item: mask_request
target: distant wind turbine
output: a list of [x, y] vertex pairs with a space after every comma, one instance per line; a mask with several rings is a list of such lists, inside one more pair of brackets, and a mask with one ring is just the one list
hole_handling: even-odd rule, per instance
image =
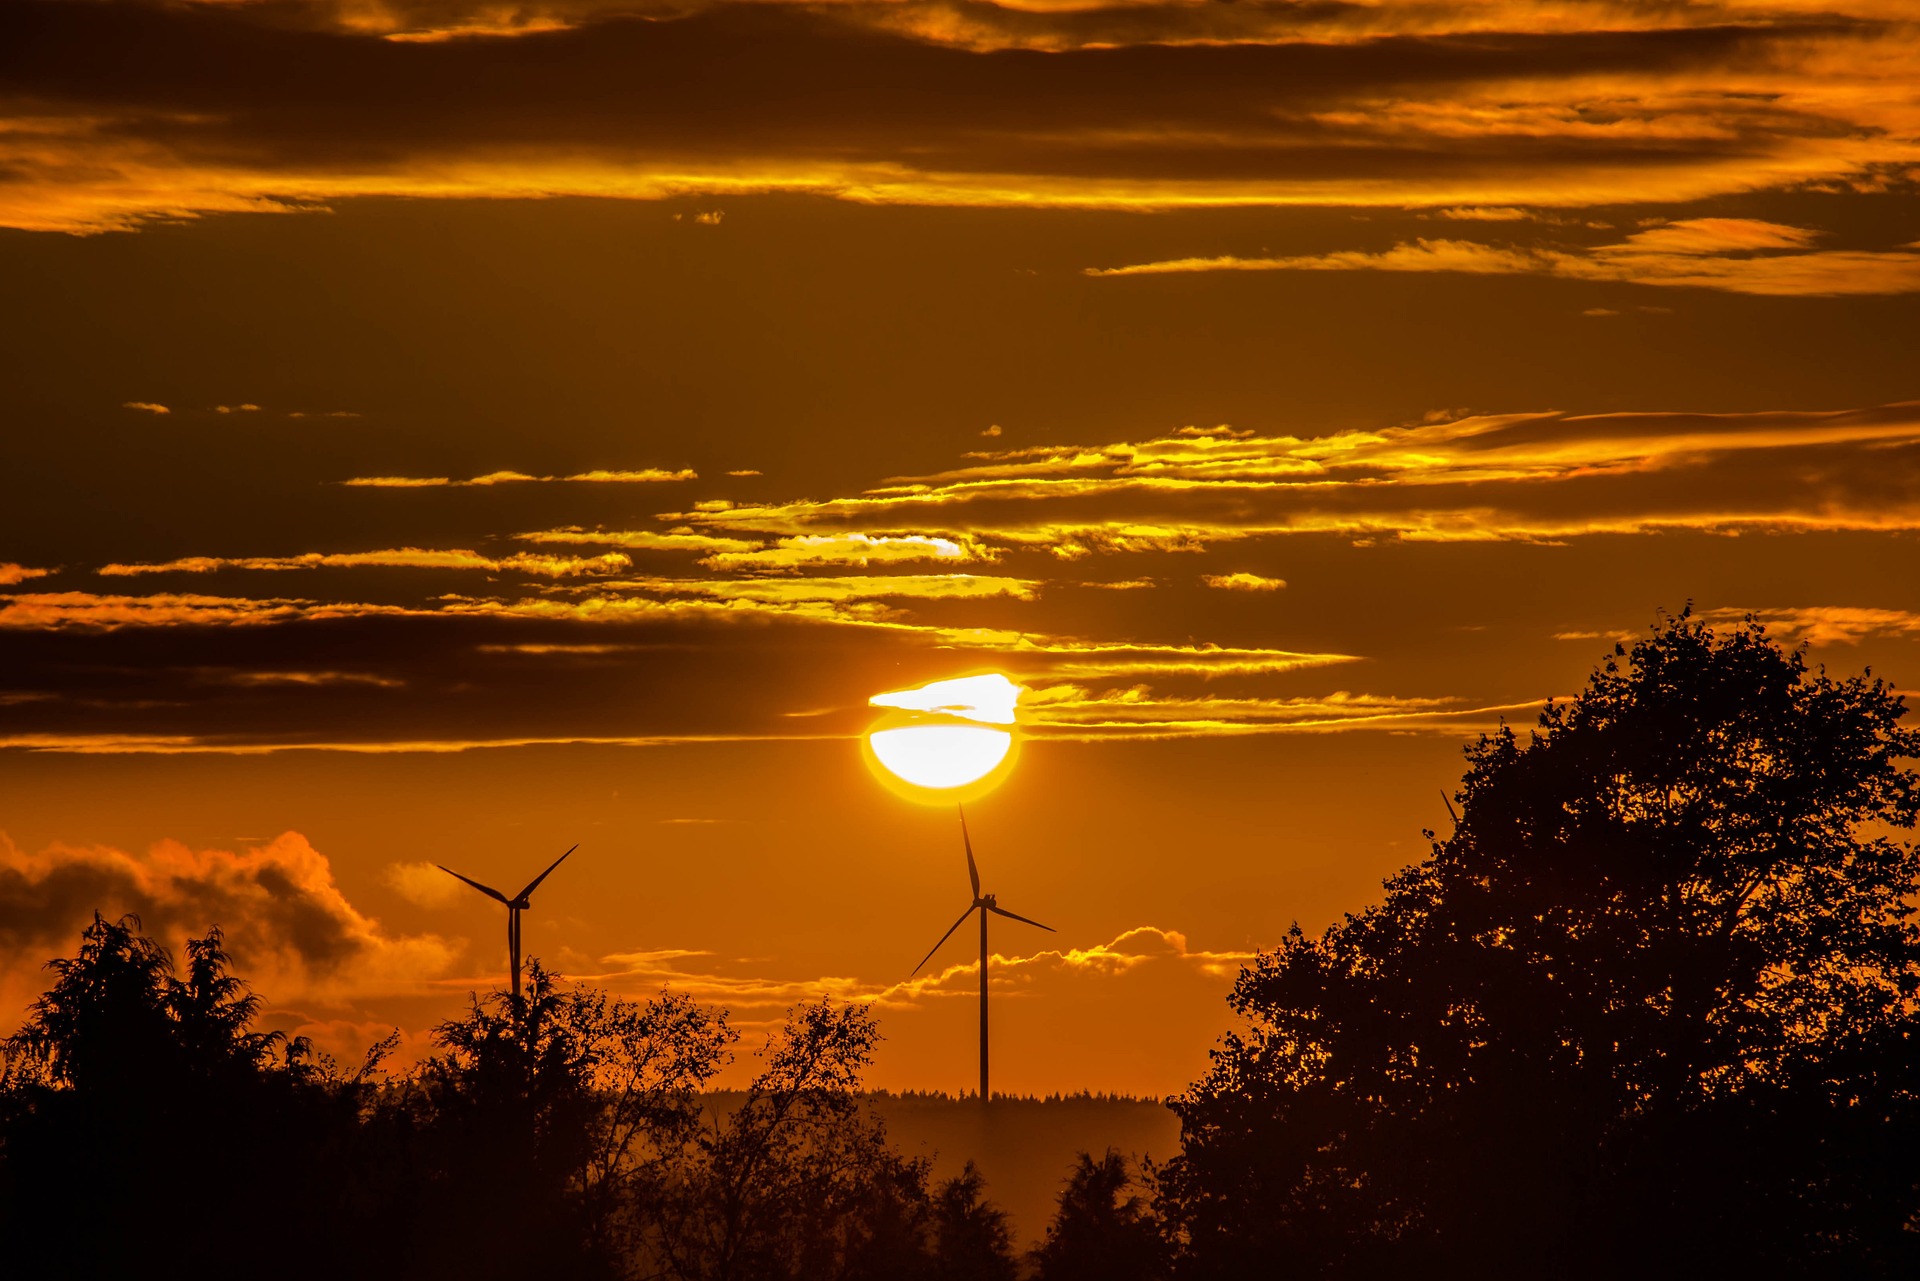
[[572, 847], [511, 899], [494, 889], [462, 875], [443, 865], [437, 865], [448, 874], [508, 907], [508, 939], [511, 962], [511, 988], [516, 1007], [521, 995], [520, 913], [530, 906], [530, 895], [579, 845]]
[[988, 914], [993, 913], [1053, 932], [1053, 928], [998, 907], [995, 894], [982, 894], [980, 878], [971, 848], [962, 808], [960, 817], [973, 897], [970, 905], [914, 969], [913, 975], [919, 971], [976, 909], [980, 911], [980, 978], [979, 1093], [982, 1104], [989, 1100], [988, 945]]

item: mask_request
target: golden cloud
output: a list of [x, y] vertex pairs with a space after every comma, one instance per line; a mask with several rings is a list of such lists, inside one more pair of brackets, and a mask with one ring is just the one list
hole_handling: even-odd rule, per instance
[[0, 562], [0, 586], [7, 586], [51, 574], [53, 570], [25, 566], [14, 562]]
[[595, 557], [568, 557], [521, 553], [495, 558], [464, 549], [425, 549], [409, 547], [354, 553], [307, 553], [278, 557], [186, 557], [163, 562], [108, 563], [95, 571], [102, 576], [131, 576], [161, 573], [207, 573], [232, 569], [267, 571], [285, 571], [324, 568], [414, 568], [418, 569], [508, 571], [545, 576], [565, 576], [613, 573], [631, 568], [630, 557], [613, 552]]
[[545, 746], [611, 746], [639, 748], [709, 743], [830, 741], [854, 735], [732, 734], [574, 735], [505, 735], [487, 738], [383, 739], [354, 740], [285, 738], [244, 740], [228, 737], [175, 734], [65, 732], [0, 734], [0, 750], [110, 756], [125, 755], [200, 755], [265, 756], [291, 752], [322, 752], [361, 755], [440, 754]]
[[[583, 980], [625, 991], [657, 991], [663, 987], [752, 1016], [821, 997], [872, 1002], [899, 1010], [951, 996], [977, 997], [978, 959], [904, 981], [879, 983], [843, 976], [781, 978], [736, 971], [745, 962], [730, 962], [705, 950], [662, 949], [606, 955], [601, 972], [577, 976]], [[1191, 948], [1184, 933], [1148, 925], [1131, 928], [1105, 943], [1018, 955], [992, 954], [992, 980], [996, 992], [1031, 994], [1047, 975], [1119, 978], [1149, 966], [1172, 965], [1212, 979], [1231, 979], [1254, 954], [1240, 951], [1209, 951]]]
[[1790, 608], [1726, 608], [1701, 611], [1702, 621], [1722, 625], [1739, 623], [1750, 614], [1763, 622], [1771, 633], [1787, 640], [1816, 646], [1855, 645], [1871, 637], [1897, 637], [1920, 636], [1920, 613], [1904, 610], [1868, 607], [1810, 606]]
[[[1070, 560], [1100, 552], [1197, 551], [1225, 541], [1313, 534], [1418, 541], [1559, 540], [1590, 535], [1680, 530], [1730, 531], [1887, 530], [1920, 528], [1920, 513], [1891, 480], [1920, 442], [1920, 403], [1902, 403], [1866, 409], [1809, 413], [1568, 415], [1550, 412], [1469, 415], [1374, 431], [1341, 431], [1322, 436], [1265, 435], [1227, 428], [1186, 428], [1148, 440], [971, 452], [968, 466], [870, 489], [857, 496], [769, 503], [712, 503], [662, 517], [700, 528], [759, 536], [847, 530], [957, 527], [984, 548], [1033, 548]], [[1714, 484], [1683, 490], [1639, 478], [1714, 468]]]
[[1248, 592], [1273, 592], [1286, 587], [1286, 580], [1268, 577], [1244, 571], [1225, 574], [1212, 574], [1202, 575], [1202, 582], [1215, 589]]
[[[690, 3], [643, 15], [624, 5], [455, 3], [306, 6], [152, 5], [85, 6], [17, 0], [0, 11], [0, 43], [37, 51], [0, 81], [11, 111], [0, 133], [0, 225], [86, 233], [217, 213], [305, 211], [356, 197], [662, 197], [798, 191], [873, 203], [1141, 208], [1308, 204], [1502, 209], [1689, 200], [1754, 190], [1872, 181], [1920, 162], [1914, 25], [1891, 0], [1701, 6], [1499, 2], [1214, 6], [1169, 3], [1066, 7], [918, 0], [818, 5]], [[1858, 270], [1832, 263], [1819, 270], [1857, 283]], [[331, 87], [357, 85], [344, 107]]]
[[399, 896], [414, 905], [430, 909], [448, 906], [460, 900], [467, 889], [434, 863], [422, 861], [388, 864], [382, 871], [381, 880]]
[[927, 600], [964, 600], [997, 597], [1030, 600], [1038, 595], [1041, 585], [1037, 581], [1001, 576], [952, 573], [922, 574], [752, 578], [746, 579], [642, 578], [621, 580], [612, 586], [664, 595], [705, 597], [723, 601], [780, 604], [909, 598]]
[[[973, 647], [995, 650], [1011, 658], [1035, 660], [1039, 670], [1054, 678], [1093, 679], [1154, 675], [1169, 676], [1230, 676], [1270, 675], [1359, 661], [1358, 656], [1334, 653], [1298, 652], [1275, 648], [1205, 644], [1161, 645], [1143, 643], [1086, 641], [1067, 638], [1002, 634], [975, 638]], [[949, 633], [943, 635], [944, 642], [957, 647], [968, 644], [966, 633]]]
[[[1230, 980], [1257, 954], [1250, 951], [1208, 951], [1191, 948], [1184, 933], [1147, 925], [1126, 930], [1111, 941], [1084, 948], [1045, 949], [1028, 955], [991, 954], [990, 981], [995, 993], [1004, 990], [1008, 996], [1031, 995], [1051, 977], [1079, 976], [1115, 979], [1150, 966], [1173, 965], [1210, 978]], [[938, 998], [978, 998], [978, 959], [951, 965], [938, 972], [892, 985], [871, 997], [884, 1005], [907, 1005]]]
[[665, 532], [634, 530], [584, 530], [578, 526], [516, 534], [515, 539], [547, 544], [604, 545], [644, 551], [688, 551], [708, 554], [751, 551], [763, 546], [759, 541], [717, 536], [682, 527]]
[[782, 570], [825, 564], [870, 566], [930, 560], [976, 561], [996, 559], [996, 553], [967, 536], [951, 537], [923, 534], [888, 535], [858, 533], [797, 535], [780, 539], [773, 544], [748, 550], [721, 551], [706, 557], [700, 563], [713, 569]]
[[113, 630], [124, 627], [243, 625], [272, 623], [304, 618], [415, 614], [423, 611], [395, 606], [329, 603], [283, 598], [261, 599], [173, 593], [138, 596], [106, 595], [84, 592], [24, 593], [0, 599], [0, 628]]
[[462, 480], [440, 477], [373, 476], [351, 478], [338, 483], [348, 487], [409, 489], [453, 487], [485, 487], [508, 484], [595, 483], [639, 484], [697, 480], [697, 473], [690, 469], [675, 470], [646, 468], [619, 470], [597, 469], [568, 475], [540, 476], [509, 470], [496, 471]]
[[1708, 288], [1750, 294], [1788, 296], [1886, 295], [1920, 291], [1920, 253], [1908, 247], [1886, 250], [1804, 250], [1819, 234], [1809, 230], [1749, 219], [1705, 218], [1679, 221], [1632, 234], [1623, 241], [1580, 250], [1505, 247], [1458, 240], [1417, 239], [1382, 252], [1344, 251], [1318, 255], [1250, 258], [1230, 256], [1173, 259], [1111, 268], [1086, 268], [1083, 274], [1100, 278], [1217, 271], [1372, 271], [1532, 275], [1655, 286]]
[[1334, 692], [1325, 696], [1280, 698], [1168, 695], [1144, 685], [1095, 691], [1071, 683], [1033, 688], [1025, 703], [1028, 725], [1046, 737], [1071, 741], [1175, 738], [1284, 733], [1330, 733], [1364, 729], [1435, 732], [1456, 735], [1478, 728], [1492, 729], [1507, 714], [1538, 708], [1540, 701], [1474, 707], [1457, 698], [1421, 698]]

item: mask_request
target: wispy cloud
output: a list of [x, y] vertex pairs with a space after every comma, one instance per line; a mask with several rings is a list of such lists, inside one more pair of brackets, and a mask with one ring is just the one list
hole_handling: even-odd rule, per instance
[[751, 551], [764, 545], [758, 541], [699, 532], [683, 527], [666, 531], [634, 530], [586, 530], [579, 527], [567, 527], [556, 529], [515, 534], [518, 540], [547, 544], [614, 546], [637, 551], [692, 552], [708, 555]]
[[390, 863], [382, 870], [381, 880], [402, 898], [420, 907], [431, 908], [445, 907], [457, 901], [466, 889], [434, 863], [422, 861]]
[[[904, 981], [878, 982], [845, 976], [777, 977], [749, 972], [745, 962], [732, 962], [703, 950], [666, 949], [608, 955], [602, 972], [578, 977], [622, 990], [652, 991], [664, 987], [752, 1015], [781, 1010], [796, 1002], [826, 997], [873, 1002], [883, 1007], [901, 1009], [951, 997], [977, 998], [978, 960], [956, 964]], [[1030, 954], [993, 953], [991, 979], [996, 992], [1032, 996], [1051, 979], [1085, 976], [1114, 979], [1154, 966], [1175, 966], [1214, 980], [1231, 979], [1254, 954], [1241, 951], [1209, 951], [1191, 947], [1184, 933], [1144, 924], [1124, 931], [1110, 941], [1077, 948], [1044, 949]]]
[[[1127, 930], [1108, 942], [1081, 948], [1044, 949], [1027, 955], [991, 955], [990, 981], [996, 989], [1004, 988], [1009, 995], [1030, 993], [1050, 976], [1084, 975], [1114, 978], [1157, 964], [1173, 964], [1216, 979], [1232, 979], [1256, 954], [1250, 951], [1209, 951], [1192, 948], [1183, 933], [1148, 925]], [[978, 996], [978, 960], [950, 965], [936, 973], [890, 986], [877, 998], [884, 1004], [904, 1004], [945, 997]]]
[[1920, 291], [1920, 253], [1910, 246], [1881, 250], [1810, 250], [1818, 232], [1750, 219], [1702, 218], [1676, 222], [1637, 232], [1620, 242], [1579, 249], [1501, 246], [1461, 240], [1417, 239], [1380, 252], [1346, 251], [1315, 255], [1263, 257], [1218, 256], [1170, 259], [1109, 268], [1085, 268], [1084, 274], [1099, 278], [1204, 272], [1327, 271], [1442, 272], [1470, 274], [1533, 275], [1655, 286], [1704, 288], [1759, 295], [1806, 296], [1905, 294]]
[[1720, 608], [1699, 612], [1703, 620], [1720, 626], [1736, 623], [1751, 614], [1765, 624], [1771, 634], [1791, 642], [1804, 642], [1813, 646], [1854, 645], [1873, 637], [1920, 637], [1920, 613], [1890, 608], [1834, 606], [1807, 606], [1782, 608]]
[[349, 487], [411, 489], [461, 487], [485, 487], [516, 484], [587, 483], [642, 484], [687, 481], [697, 479], [697, 473], [690, 469], [643, 468], [618, 470], [598, 469], [573, 474], [539, 476], [512, 470], [497, 471], [465, 479], [442, 477], [373, 476], [351, 478], [338, 483]]
[[774, 603], [901, 599], [938, 600], [968, 600], [999, 596], [1027, 600], [1037, 597], [1041, 586], [1037, 581], [1004, 576], [953, 573], [923, 574], [781, 577], [733, 579], [682, 578], [638, 578], [621, 580], [613, 585], [665, 596], [691, 596], [730, 601]]
[[1456, 735], [1494, 726], [1503, 717], [1539, 707], [1539, 700], [1479, 707], [1453, 697], [1422, 698], [1335, 692], [1324, 696], [1275, 698], [1167, 694], [1145, 685], [1097, 691], [1070, 683], [1035, 689], [1025, 702], [1029, 721], [1036, 731], [1050, 738], [1085, 741], [1230, 736], [1283, 733], [1330, 733], [1365, 729], [1432, 732]]
[[441, 755], [532, 747], [567, 746], [602, 746], [644, 748], [710, 743], [831, 741], [847, 735], [711, 734], [597, 735], [588, 734], [516, 735], [406, 739], [369, 739], [274, 737], [244, 737], [184, 734], [90, 733], [78, 731], [0, 734], [0, 750], [106, 756], [153, 755], [266, 756], [294, 752], [319, 752], [355, 755]]
[[275, 598], [264, 599], [177, 593], [142, 595], [106, 595], [87, 592], [22, 593], [0, 600], [0, 628], [114, 630], [124, 627], [219, 626], [264, 624], [307, 618], [416, 614], [422, 611], [406, 607]]
[[712, 568], [731, 570], [785, 570], [817, 565], [857, 565], [862, 567], [933, 560], [959, 562], [997, 559], [997, 554], [970, 537], [917, 534], [870, 534], [854, 533], [791, 536], [752, 550], [716, 552], [700, 562]]
[[25, 566], [14, 562], [0, 562], [0, 586], [8, 586], [51, 574], [53, 570]]
[[[0, 140], [0, 161], [15, 178], [0, 195], [0, 224], [88, 233], [214, 213], [304, 211], [355, 197], [596, 196], [646, 199], [782, 191], [918, 204], [1122, 207], [1327, 204], [1505, 209], [1684, 199], [1897, 173], [1920, 157], [1911, 84], [1917, 40], [1890, 0], [1671, 6], [1512, 3], [1210, 6], [1166, 3], [1040, 8], [986, 3], [694, 4], [656, 15], [589, 3], [304, 6], [296, 23], [250, 5], [85, 6], [18, 0], [0, 10], [0, 42], [39, 51], [0, 84], [17, 108]], [[325, 88], [357, 85], [344, 108]]]
[[373, 673], [331, 670], [244, 670], [204, 668], [195, 673], [199, 679], [212, 683], [246, 687], [271, 687], [275, 686], [318, 687], [360, 686], [379, 688], [398, 688], [406, 684], [403, 680]]
[[172, 412], [169, 406], [156, 402], [130, 401], [122, 403], [123, 408], [159, 415], [166, 415]]
[[[911, 527], [961, 530], [983, 547], [1040, 550], [1068, 560], [1104, 553], [1199, 551], [1224, 542], [1306, 535], [1418, 541], [1563, 540], [1576, 537], [1689, 529], [1713, 531], [1890, 530], [1920, 528], [1920, 514], [1888, 480], [1920, 465], [1920, 405], [1905, 403], [1865, 409], [1812, 413], [1570, 415], [1550, 412], [1469, 415], [1371, 431], [1342, 431], [1319, 436], [1270, 435], [1223, 427], [1185, 429], [1143, 440], [974, 451], [964, 467], [884, 485], [853, 496], [781, 502], [711, 503], [662, 517], [700, 529], [760, 537]], [[1701, 476], [1698, 486], [1677, 486], [1665, 477]]]
[[102, 576], [130, 576], [173, 573], [209, 573], [227, 570], [276, 571], [347, 568], [408, 568], [413, 569], [507, 571], [543, 576], [566, 576], [620, 572], [631, 567], [631, 558], [617, 552], [589, 558], [521, 553], [496, 558], [465, 549], [426, 549], [409, 547], [350, 553], [309, 553], [272, 557], [187, 557], [161, 562], [108, 563], [95, 571]]

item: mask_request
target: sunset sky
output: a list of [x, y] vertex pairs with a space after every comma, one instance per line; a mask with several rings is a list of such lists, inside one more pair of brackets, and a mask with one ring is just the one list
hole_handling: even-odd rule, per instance
[[504, 912], [431, 866], [441, 862], [510, 893], [578, 841], [525, 918], [526, 951], [625, 995], [672, 988], [729, 1005], [752, 1041], [788, 1005], [823, 993], [880, 1002], [880, 1088], [972, 1088], [976, 973], [963, 938], [911, 983], [906, 972], [970, 898], [956, 817], [880, 787], [861, 758], [875, 693], [990, 670], [1020, 682], [1026, 741], [1010, 778], [967, 811], [986, 889], [1057, 934], [995, 919], [995, 1088], [1174, 1093], [1204, 1070], [1238, 964], [1298, 923], [1312, 931], [1377, 899], [1380, 879], [1424, 854], [1475, 734], [1575, 692], [1612, 645], [1687, 604], [1715, 623], [1753, 613], [1829, 667], [1920, 690], [1920, 31], [1912, 0], [1113, 3], [863, 0], [840, 4], [434, 0], [8, 1], [0, 14], [0, 1035], [13, 1028], [94, 909], [137, 912], [170, 944], [217, 921], [281, 1026], [350, 1056], [397, 1024], [420, 1054], [426, 1029], [505, 976]]

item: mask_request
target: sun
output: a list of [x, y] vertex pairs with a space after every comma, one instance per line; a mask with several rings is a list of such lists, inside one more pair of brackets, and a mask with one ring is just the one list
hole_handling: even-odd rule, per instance
[[997, 785], [1010, 771], [1018, 753], [1017, 702], [1023, 688], [999, 672], [945, 680], [872, 696], [871, 705], [892, 709], [871, 727], [862, 740], [870, 767], [893, 790], [911, 800], [941, 805], [972, 799]]

